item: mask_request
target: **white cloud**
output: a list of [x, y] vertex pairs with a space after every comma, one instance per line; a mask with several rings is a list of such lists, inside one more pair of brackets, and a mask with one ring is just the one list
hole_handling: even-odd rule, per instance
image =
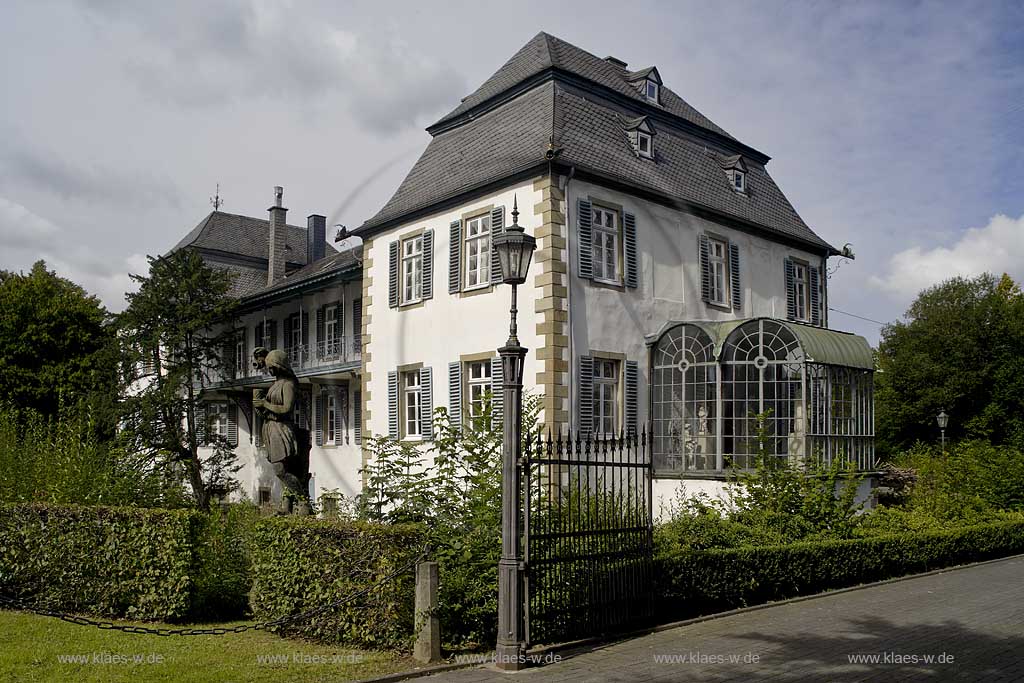
[[49, 221], [37, 215], [22, 205], [4, 198], [0, 197], [0, 245], [7, 249], [43, 249], [48, 247], [59, 232], [59, 228]]
[[955, 276], [971, 277], [986, 272], [998, 274], [1008, 273], [1019, 282], [1024, 276], [1024, 215], [1016, 219], [1001, 214], [993, 217], [985, 227], [968, 229], [952, 247], [936, 247], [930, 248], [915, 246], [895, 254], [889, 261], [883, 274], [871, 276], [868, 280], [872, 286], [906, 300], [913, 298], [920, 290]]

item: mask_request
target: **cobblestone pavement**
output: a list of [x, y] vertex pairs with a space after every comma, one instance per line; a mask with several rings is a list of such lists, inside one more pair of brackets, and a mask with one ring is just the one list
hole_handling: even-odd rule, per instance
[[551, 681], [555, 682], [726, 681], [949, 681], [1024, 682], [1024, 555], [995, 562], [757, 610], [676, 628], [567, 655], [562, 661], [511, 675], [483, 667], [439, 674], [424, 680], [462, 683]]

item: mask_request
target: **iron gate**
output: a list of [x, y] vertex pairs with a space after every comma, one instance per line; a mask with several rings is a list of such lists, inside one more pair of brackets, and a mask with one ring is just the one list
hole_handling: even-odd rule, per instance
[[614, 438], [545, 437], [528, 438], [522, 462], [525, 584], [525, 638], [528, 644], [555, 643], [628, 630], [649, 621], [652, 610], [652, 568], [653, 564], [651, 450], [647, 428]]

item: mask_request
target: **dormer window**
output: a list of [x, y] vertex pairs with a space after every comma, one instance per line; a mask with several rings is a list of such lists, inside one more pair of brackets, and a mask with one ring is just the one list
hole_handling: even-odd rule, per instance
[[652, 80], [647, 80], [645, 83], [645, 95], [647, 100], [656, 104], [659, 102], [659, 87], [658, 83]]
[[745, 173], [738, 169], [733, 170], [733, 188], [738, 192], [745, 193]]
[[652, 136], [649, 134], [641, 131], [637, 131], [637, 150], [640, 156], [647, 158], [653, 158]]

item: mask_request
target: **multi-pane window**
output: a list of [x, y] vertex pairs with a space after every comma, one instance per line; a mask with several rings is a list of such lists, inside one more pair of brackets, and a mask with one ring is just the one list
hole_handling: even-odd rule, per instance
[[423, 239], [421, 235], [407, 239], [402, 242], [402, 261], [401, 266], [402, 288], [402, 304], [419, 302], [422, 297], [423, 244]]
[[228, 434], [228, 407], [227, 403], [218, 402], [208, 404], [208, 435], [212, 438], [214, 437], [227, 438]]
[[240, 330], [237, 334], [235, 339], [234, 358], [234, 366], [236, 375], [239, 376], [245, 375], [247, 370], [246, 343], [245, 330]]
[[592, 210], [593, 248], [593, 273], [595, 279], [615, 282], [619, 281], [618, 255], [619, 249], [619, 222], [617, 212], [602, 207], [594, 206]]
[[337, 414], [336, 405], [336, 400], [334, 394], [329, 393], [326, 395], [325, 408], [325, 426], [324, 443], [328, 445], [335, 445], [335, 440]]
[[718, 304], [725, 305], [727, 300], [727, 244], [721, 240], [710, 239], [708, 245], [709, 264], [711, 285], [709, 295], [710, 302]]
[[339, 328], [338, 319], [338, 306], [335, 305], [326, 307], [324, 318], [324, 350], [326, 354], [330, 355], [338, 353]]
[[296, 349], [302, 345], [302, 333], [301, 316], [298, 312], [290, 316], [290, 338], [288, 341], [288, 346], [293, 349]]
[[593, 423], [595, 431], [599, 434], [610, 435], [615, 433], [618, 423], [617, 416], [619, 373], [618, 362], [614, 360], [599, 359], [595, 358], [594, 363], [593, 390], [593, 406], [594, 410]]
[[659, 88], [657, 82], [648, 79], [645, 83], [645, 95], [648, 100], [657, 103], [658, 101], [658, 92]]
[[466, 362], [466, 371], [468, 394], [468, 410], [470, 418], [476, 418], [483, 413], [486, 392], [491, 388], [491, 360], [486, 360]]
[[649, 158], [653, 156], [652, 147], [652, 136], [639, 130], [637, 134], [638, 151], [640, 155]]
[[408, 437], [421, 436], [421, 411], [420, 374], [419, 369], [401, 373], [400, 377], [402, 393], [403, 436]]
[[465, 226], [465, 288], [471, 288], [489, 284], [490, 260], [490, 214], [485, 214], [467, 220]]
[[804, 321], [808, 320], [808, 295], [809, 291], [808, 276], [808, 269], [806, 265], [798, 262], [793, 262], [793, 281], [796, 319]]
[[733, 185], [735, 190], [739, 192], [745, 192], [745, 173], [739, 170], [734, 170], [733, 175]]

